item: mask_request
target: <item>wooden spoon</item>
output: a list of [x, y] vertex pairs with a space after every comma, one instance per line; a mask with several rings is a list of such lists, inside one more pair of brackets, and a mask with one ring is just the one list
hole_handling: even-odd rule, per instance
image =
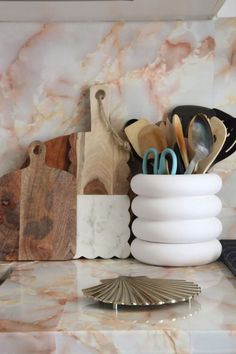
[[227, 135], [227, 130], [224, 124], [221, 120], [216, 117], [212, 117], [210, 121], [210, 124], [213, 136], [214, 136], [215, 140], [211, 154], [203, 160], [201, 160], [198, 164], [198, 166], [196, 172], [199, 173], [206, 173], [215, 161], [221, 150], [224, 145]]
[[185, 169], [188, 167], [189, 163], [187, 149], [183, 132], [181, 121], [178, 115], [176, 113], [173, 117], [172, 123], [174, 127], [176, 139], [179, 149], [182, 159], [184, 163]]
[[[150, 124], [146, 126], [139, 132], [138, 136], [138, 140], [140, 151], [142, 155], [143, 156], [145, 152], [148, 148], [156, 148], [160, 154], [167, 146], [167, 142], [165, 137], [161, 128], [156, 125], [154, 125]], [[150, 153], [150, 158], [152, 158], [151, 154]]]

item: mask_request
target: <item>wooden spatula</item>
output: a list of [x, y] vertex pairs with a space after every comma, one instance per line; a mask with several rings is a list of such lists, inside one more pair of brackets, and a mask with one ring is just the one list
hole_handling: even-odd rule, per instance
[[213, 164], [215, 161], [221, 150], [224, 145], [227, 135], [227, 130], [223, 122], [219, 119], [213, 116], [210, 120], [210, 124], [213, 136], [214, 136], [215, 141], [213, 145], [213, 149], [210, 155], [206, 158], [198, 163], [198, 167], [197, 168], [196, 173], [206, 173]]
[[128, 126], [124, 129], [126, 135], [130, 143], [136, 152], [141, 158], [142, 156], [138, 140], [138, 136], [140, 132], [144, 127], [149, 125], [150, 123], [145, 119], [141, 119]]
[[[152, 147], [157, 149], [159, 153], [163, 151], [167, 146], [167, 142], [165, 136], [164, 136], [161, 128], [156, 125], [149, 124], [142, 129], [138, 135], [138, 141], [141, 154], [142, 157], [147, 149]], [[150, 153], [150, 158], [152, 158], [151, 154]]]

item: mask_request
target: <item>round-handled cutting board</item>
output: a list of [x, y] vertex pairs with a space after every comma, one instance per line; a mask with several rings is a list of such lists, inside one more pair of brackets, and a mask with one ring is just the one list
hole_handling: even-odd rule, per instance
[[[0, 195], [1, 199], [0, 218], [0, 236], [4, 241], [3, 251], [8, 253], [8, 258], [13, 259], [17, 252], [19, 260], [57, 260], [72, 259], [75, 253], [76, 245], [76, 180], [74, 176], [65, 171], [48, 167], [45, 163], [46, 146], [37, 140], [29, 146], [30, 165], [24, 169], [10, 173], [0, 179]], [[12, 246], [12, 253], [8, 250]], [[9, 242], [14, 238], [14, 242]]]

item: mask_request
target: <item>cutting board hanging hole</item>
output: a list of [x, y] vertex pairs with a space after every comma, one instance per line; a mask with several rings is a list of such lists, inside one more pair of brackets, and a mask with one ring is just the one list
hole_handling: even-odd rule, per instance
[[104, 99], [106, 95], [105, 91], [100, 89], [100, 90], [97, 91], [95, 95], [95, 98], [98, 100], [103, 100]]
[[46, 148], [44, 144], [40, 141], [35, 141], [31, 143], [28, 150], [29, 152], [30, 160], [31, 164], [35, 162], [45, 162], [46, 150]]

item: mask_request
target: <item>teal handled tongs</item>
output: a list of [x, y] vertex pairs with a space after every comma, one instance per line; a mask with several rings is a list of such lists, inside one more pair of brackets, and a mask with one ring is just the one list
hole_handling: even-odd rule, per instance
[[[172, 149], [168, 148], [164, 149], [160, 154], [156, 148], [148, 148], [145, 152], [143, 159], [142, 166], [143, 174], [148, 174], [148, 159], [150, 154], [153, 154], [154, 158], [153, 165], [153, 170], [152, 174], [156, 175], [167, 174], [175, 175], [177, 171], [177, 157], [175, 153]], [[168, 167], [170, 164], [171, 165], [170, 172]]]

